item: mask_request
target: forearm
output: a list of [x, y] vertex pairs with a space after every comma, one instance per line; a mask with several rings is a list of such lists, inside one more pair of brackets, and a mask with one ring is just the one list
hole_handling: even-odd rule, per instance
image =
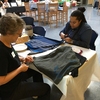
[[64, 26], [63, 30], [60, 31], [59, 36], [61, 33], [66, 34], [67, 34], [67, 30], [69, 26], [69, 23], [67, 23], [65, 27]]
[[76, 41], [78, 40], [74, 40], [73, 43], [75, 45], [81, 46], [82, 47], [89, 48], [91, 38], [92, 34], [92, 33], [91, 29], [87, 29], [89, 30], [83, 31], [85, 32], [81, 34], [80, 40]]
[[84, 41], [80, 41], [74, 40], [72, 44], [75, 45], [87, 48], [89, 48], [89, 44], [88, 43]]
[[[10, 71], [7, 75], [3, 76], [0, 76], [0, 85], [2, 85], [8, 83], [10, 81], [20, 73], [23, 72], [27, 71], [29, 66], [28, 66], [24, 63], [22, 63], [19, 67], [11, 72]], [[33, 58], [29, 56], [26, 58], [25, 59], [23, 57], [24, 61], [23, 59], [23, 62], [33, 62]], [[21, 60], [21, 59], [20, 58], [20, 60]]]
[[20, 67], [15, 70], [9, 73], [5, 76], [0, 76], [0, 85], [2, 85], [8, 83], [10, 81], [21, 72]]

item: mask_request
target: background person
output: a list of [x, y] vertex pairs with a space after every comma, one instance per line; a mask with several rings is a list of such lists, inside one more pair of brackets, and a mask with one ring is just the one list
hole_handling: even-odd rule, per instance
[[8, 1], [9, 0], [4, 0], [3, 7], [3, 9], [10, 7], [10, 5]]
[[2, 15], [2, 10], [3, 2], [0, 0], [0, 18]]
[[[34, 59], [32, 57], [28, 56], [26, 58], [20, 57], [19, 57], [17, 53], [14, 49], [11, 44], [12, 43], [16, 42], [17, 38], [20, 36], [21, 36], [24, 25], [24, 22], [18, 15], [10, 13], [8, 13], [4, 15], [0, 18], [0, 34], [1, 32], [0, 39], [0, 97], [4, 100], [18, 100], [34, 96], [38, 96], [38, 100], [50, 100], [50, 86], [45, 83], [43, 83], [43, 80], [42, 75], [34, 70], [30, 69], [28, 65], [25, 63], [30, 63], [34, 62]], [[26, 80], [31, 77], [33, 77], [33, 81], [35, 82], [30, 82], [26, 81]]]
[[70, 16], [70, 21], [68, 22], [67, 23], [63, 30], [61, 31], [59, 35], [60, 35], [61, 39], [68, 43], [79, 46], [87, 48], [89, 48], [89, 46], [92, 34], [92, 30], [90, 26], [88, 25], [84, 15], [83, 12], [80, 11], [80, 10], [76, 10], [72, 12]]

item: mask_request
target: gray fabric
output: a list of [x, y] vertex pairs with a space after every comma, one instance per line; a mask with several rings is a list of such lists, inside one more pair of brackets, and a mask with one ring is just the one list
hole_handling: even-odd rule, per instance
[[52, 52], [47, 55], [39, 57], [34, 57], [34, 64], [37, 68], [39, 70], [49, 77], [50, 78], [57, 84], [60, 82], [63, 77], [64, 76], [68, 74], [72, 71], [80, 66], [80, 62], [78, 58], [76, 56], [74, 52], [73, 52], [71, 47], [65, 46], [63, 46], [59, 48]]

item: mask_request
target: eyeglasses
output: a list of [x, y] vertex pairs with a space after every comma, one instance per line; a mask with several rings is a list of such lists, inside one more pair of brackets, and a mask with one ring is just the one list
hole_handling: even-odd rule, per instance
[[22, 35], [22, 33], [16, 33], [20, 38]]

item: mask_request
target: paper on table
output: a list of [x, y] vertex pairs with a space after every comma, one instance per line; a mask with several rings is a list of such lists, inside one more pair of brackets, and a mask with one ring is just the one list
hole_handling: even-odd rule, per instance
[[74, 47], [72, 47], [72, 50], [77, 53], [80, 54], [83, 52], [81, 49]]

